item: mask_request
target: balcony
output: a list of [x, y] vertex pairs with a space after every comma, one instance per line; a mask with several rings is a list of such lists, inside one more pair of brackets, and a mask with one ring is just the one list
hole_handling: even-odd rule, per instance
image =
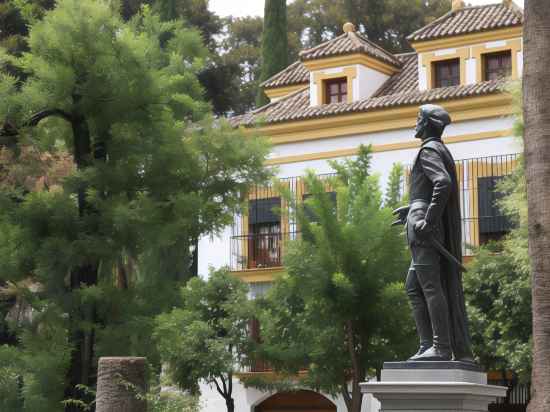
[[[286, 241], [295, 239], [300, 235], [293, 210], [278, 192], [275, 186], [271, 185], [266, 187], [255, 187], [248, 194], [249, 203], [248, 214], [236, 216], [231, 239], [231, 255], [230, 264], [232, 271], [246, 273], [256, 272], [256, 275], [243, 279], [250, 281], [268, 281], [272, 279], [267, 275], [264, 279], [258, 273], [265, 272], [282, 271], [282, 261]], [[502, 196], [496, 188], [501, 178], [512, 173], [518, 161], [518, 154], [457, 160], [456, 164], [457, 176], [459, 183], [462, 220], [463, 256], [472, 256], [478, 246], [492, 239], [497, 239], [509, 231], [513, 226], [511, 219], [500, 212], [497, 202]], [[279, 184], [286, 188], [297, 201], [303, 201], [308, 195], [302, 177], [293, 177], [280, 180]], [[327, 174], [319, 177], [327, 181], [327, 191], [330, 190], [330, 178], [335, 176]], [[407, 175], [402, 186], [404, 194], [407, 186]]]

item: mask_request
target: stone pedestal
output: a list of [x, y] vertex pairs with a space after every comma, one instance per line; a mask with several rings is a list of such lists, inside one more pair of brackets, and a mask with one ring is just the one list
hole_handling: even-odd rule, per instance
[[506, 387], [488, 385], [486, 376], [477, 365], [471, 363], [448, 361], [450, 362], [388, 362], [384, 363], [380, 382], [367, 382], [361, 384], [362, 393], [371, 394], [381, 403], [381, 412], [417, 412], [421, 411], [440, 412], [487, 412], [489, 404], [495, 401], [497, 397], [506, 396]]

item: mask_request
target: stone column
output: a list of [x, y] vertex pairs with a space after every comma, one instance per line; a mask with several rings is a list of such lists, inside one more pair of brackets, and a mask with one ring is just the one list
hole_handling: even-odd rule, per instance
[[363, 393], [372, 394], [381, 404], [380, 412], [487, 412], [489, 403], [496, 401], [496, 397], [505, 397], [507, 387], [487, 385], [486, 375], [476, 364], [461, 362], [425, 362], [388, 362], [384, 363], [380, 382], [369, 382], [360, 384]]
[[147, 403], [144, 397], [146, 390], [146, 380], [145, 376], [146, 362], [146, 358], [134, 357], [103, 357], [99, 359], [98, 376], [96, 400], [96, 412], [147, 412]]

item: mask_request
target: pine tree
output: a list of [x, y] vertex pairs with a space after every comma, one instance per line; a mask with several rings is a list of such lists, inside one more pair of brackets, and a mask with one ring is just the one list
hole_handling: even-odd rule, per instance
[[[18, 199], [0, 190], [1, 211], [0, 216], [0, 279], [16, 281], [30, 277], [43, 287], [39, 295], [61, 314], [72, 349], [65, 384], [65, 397], [77, 400], [66, 404], [66, 411], [80, 411], [79, 401], [87, 400], [76, 385], [93, 386], [96, 357], [103, 355], [147, 355], [158, 368], [159, 357], [150, 338], [153, 317], [179, 301], [173, 285], [186, 279], [192, 243], [202, 235], [216, 232], [229, 223], [241, 202], [240, 193], [251, 183], [265, 178], [263, 163], [266, 152], [265, 144], [257, 139], [247, 139], [226, 123], [213, 123], [208, 117], [209, 105], [202, 99], [203, 91], [197, 77], [208, 54], [197, 31], [185, 27], [182, 22], [163, 22], [147, 8], [128, 23], [124, 23], [109, 0], [58, 0], [56, 8], [32, 25], [28, 42], [30, 51], [19, 61], [28, 78], [21, 88], [16, 77], [0, 72], [0, 115], [3, 136], [15, 136], [17, 148], [25, 144], [45, 152], [67, 151], [76, 167], [56, 189], [28, 193]], [[41, 396], [54, 397], [60, 395], [38, 387]], [[30, 378], [23, 382], [25, 388], [33, 382]]]
[[[266, 80], [288, 66], [288, 45], [287, 22], [286, 0], [266, 0], [264, 11], [264, 26], [262, 36], [262, 57], [260, 82]], [[269, 101], [263, 90], [259, 89], [256, 101], [258, 107], [264, 105]]]

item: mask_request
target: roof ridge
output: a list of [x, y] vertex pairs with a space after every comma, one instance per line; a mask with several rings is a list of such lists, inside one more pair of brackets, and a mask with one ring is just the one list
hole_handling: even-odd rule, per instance
[[348, 34], [344, 32], [344, 33], [333, 38], [325, 41], [317, 45], [307, 49], [304, 49], [299, 52], [299, 56], [301, 56], [303, 54], [309, 53], [327, 44], [332, 41], [333, 41], [341, 37], [343, 37]]
[[388, 55], [394, 59], [396, 59], [395, 54], [392, 53], [382, 47], [375, 42], [369, 39], [361, 33], [356, 33], [356, 35], [360, 40], [368, 42], [369, 44], [370, 45], [376, 48], [382, 52]]
[[440, 20], [443, 20], [455, 14], [457, 12], [455, 11], [451, 10], [437, 18], [431, 22], [409, 34], [406, 38], [407, 40], [412, 38], [418, 33], [437, 24]]
[[283, 69], [274, 74], [267, 79], [258, 85], [261, 87], [262, 87], [269, 82], [274, 78], [276, 77], [287, 70], [291, 69], [292, 67], [301, 63], [302, 63], [301, 60], [296, 60]]

